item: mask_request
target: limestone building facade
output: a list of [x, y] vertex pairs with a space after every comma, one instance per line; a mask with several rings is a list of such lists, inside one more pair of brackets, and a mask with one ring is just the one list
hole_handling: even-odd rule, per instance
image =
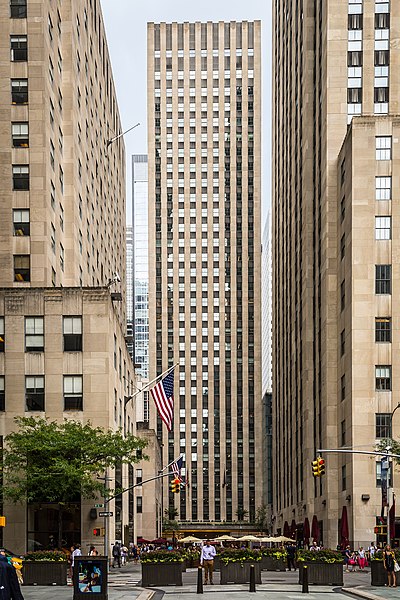
[[[344, 542], [340, 520], [347, 514], [350, 542], [356, 546], [370, 544], [382, 510], [380, 461], [375, 457], [346, 454], [326, 454], [326, 477], [314, 480], [310, 466], [319, 448], [373, 450], [379, 441], [392, 435], [391, 414], [397, 403], [397, 312], [396, 301], [397, 245], [398, 119], [400, 93], [398, 37], [400, 10], [398, 3], [379, 0], [338, 0], [327, 3], [282, 1], [274, 4], [273, 241], [274, 314], [273, 319], [273, 469], [273, 514], [275, 531], [283, 531], [294, 523], [299, 541], [304, 542], [303, 527], [306, 518], [317, 520], [320, 538], [328, 548]], [[393, 437], [399, 427], [396, 414], [393, 420]]]

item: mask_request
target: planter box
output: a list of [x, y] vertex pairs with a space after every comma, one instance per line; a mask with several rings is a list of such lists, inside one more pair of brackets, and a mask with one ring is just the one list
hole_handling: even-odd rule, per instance
[[190, 568], [198, 568], [200, 565], [200, 560], [197, 558], [192, 558], [191, 556], [190, 561]]
[[220, 580], [220, 584], [227, 584], [231, 583], [238, 584], [250, 583], [250, 565], [254, 565], [255, 571], [255, 583], [261, 584], [261, 566], [260, 562], [229, 563], [226, 565], [221, 561], [220, 569], [221, 573]]
[[308, 584], [325, 585], [332, 585], [343, 586], [343, 563], [328, 563], [306, 562], [299, 562], [299, 583], [302, 584], [303, 567], [308, 566]]
[[182, 586], [182, 563], [142, 563], [141, 567], [142, 569], [142, 581], [141, 583], [142, 587], [167, 586], [170, 585]]
[[274, 571], [286, 571], [286, 562], [282, 559], [276, 559], [270, 556], [263, 555], [262, 559], [261, 560], [261, 570]]
[[[371, 586], [385, 586], [388, 582], [387, 572], [385, 570], [382, 561], [370, 561], [371, 573]], [[399, 587], [400, 583], [400, 572], [395, 573], [396, 578], [396, 582]]]
[[50, 561], [30, 562], [28, 561], [23, 564], [22, 572], [23, 580], [25, 586], [42, 585], [67, 585], [67, 576], [68, 562], [54, 562]]
[[220, 555], [216, 555], [214, 559], [214, 563], [213, 570], [215, 572], [219, 572], [221, 567], [221, 564]]

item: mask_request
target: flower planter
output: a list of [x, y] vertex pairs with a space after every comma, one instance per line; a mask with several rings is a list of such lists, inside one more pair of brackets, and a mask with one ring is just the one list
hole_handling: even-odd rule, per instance
[[199, 558], [195, 558], [191, 557], [190, 560], [190, 568], [198, 568], [200, 566], [200, 562]]
[[214, 563], [213, 570], [215, 572], [219, 572], [221, 567], [221, 563], [220, 556], [218, 555], [216, 555], [214, 559]]
[[[385, 586], [388, 582], [387, 572], [385, 570], [382, 561], [370, 561], [371, 571], [371, 586]], [[397, 586], [400, 586], [400, 572], [395, 573]]]
[[274, 571], [286, 571], [286, 562], [282, 559], [276, 559], [271, 556], [265, 555], [263, 555], [261, 561], [261, 570]]
[[220, 584], [227, 584], [231, 583], [238, 584], [250, 583], [250, 566], [254, 564], [255, 574], [255, 583], [261, 584], [261, 566], [260, 562], [231, 562], [227, 564], [221, 562], [220, 567], [221, 574], [220, 579]]
[[40, 585], [67, 585], [67, 574], [68, 562], [63, 562], [45, 561], [35, 562], [25, 561], [22, 569], [23, 585], [27, 586]]
[[303, 569], [306, 565], [308, 569], [308, 584], [325, 585], [332, 585], [343, 586], [343, 564], [341, 563], [304, 562], [299, 562], [299, 583], [302, 584], [303, 576]]
[[170, 585], [182, 586], [182, 563], [141, 563], [142, 573], [142, 581], [141, 583], [142, 587], [167, 586]]

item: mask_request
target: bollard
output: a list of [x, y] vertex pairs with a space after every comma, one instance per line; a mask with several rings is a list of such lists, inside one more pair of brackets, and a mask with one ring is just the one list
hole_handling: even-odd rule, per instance
[[302, 593], [308, 594], [309, 593], [308, 580], [308, 568], [307, 566], [303, 566], [302, 573]]
[[255, 577], [255, 569], [254, 565], [250, 565], [250, 581], [249, 592], [256, 592]]
[[197, 587], [197, 594], [203, 594], [203, 579], [202, 568], [200, 565], [198, 568]]

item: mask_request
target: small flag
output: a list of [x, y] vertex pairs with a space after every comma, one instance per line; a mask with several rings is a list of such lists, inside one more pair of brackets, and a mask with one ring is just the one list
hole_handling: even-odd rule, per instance
[[174, 373], [172, 370], [166, 377], [160, 380], [150, 391], [155, 402], [157, 410], [162, 420], [165, 424], [168, 430], [171, 431], [172, 426], [174, 401], [173, 394]]
[[171, 465], [171, 469], [173, 472], [176, 478], [178, 478], [181, 480], [182, 480], [181, 475], [181, 471], [183, 464], [183, 458], [182, 456], [177, 459], [177, 460], [172, 462]]

